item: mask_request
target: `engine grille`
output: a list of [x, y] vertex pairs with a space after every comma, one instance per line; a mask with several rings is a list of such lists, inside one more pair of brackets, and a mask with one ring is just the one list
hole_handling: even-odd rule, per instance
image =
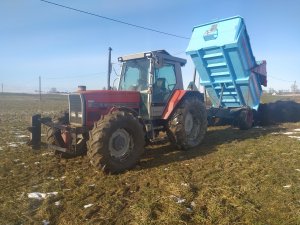
[[81, 95], [79, 94], [70, 94], [69, 97], [69, 109], [70, 123], [73, 124], [77, 124], [84, 125], [85, 111], [83, 110], [84, 108], [84, 102]]

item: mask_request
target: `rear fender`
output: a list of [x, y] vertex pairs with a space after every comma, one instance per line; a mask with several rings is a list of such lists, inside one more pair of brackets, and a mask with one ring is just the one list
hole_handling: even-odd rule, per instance
[[174, 110], [180, 103], [184, 98], [189, 97], [195, 97], [199, 98], [202, 102], [204, 102], [204, 98], [203, 94], [198, 91], [179, 90], [175, 90], [175, 91], [171, 97], [163, 113], [162, 118], [166, 120], [169, 119], [169, 118]]

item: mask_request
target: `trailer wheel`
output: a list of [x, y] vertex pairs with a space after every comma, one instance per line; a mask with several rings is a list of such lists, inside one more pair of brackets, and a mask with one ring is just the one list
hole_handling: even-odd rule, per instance
[[119, 173], [131, 168], [134, 167], [139, 160], [144, 151], [145, 137], [143, 129], [137, 118], [129, 112], [121, 111], [115, 111], [105, 116], [95, 124], [94, 128], [90, 131], [89, 141], [87, 142], [88, 150], [87, 154], [92, 165], [106, 172]]
[[190, 97], [184, 99], [180, 104], [178, 108], [174, 111], [168, 123], [169, 127], [168, 131], [168, 135], [171, 142], [176, 144], [180, 149], [186, 150], [198, 146], [202, 141], [206, 132], [207, 128], [207, 114], [205, 106], [201, 100], [195, 97]]
[[238, 117], [238, 126], [240, 130], [247, 130], [251, 128], [253, 124], [253, 113], [251, 109], [242, 109], [239, 114]]

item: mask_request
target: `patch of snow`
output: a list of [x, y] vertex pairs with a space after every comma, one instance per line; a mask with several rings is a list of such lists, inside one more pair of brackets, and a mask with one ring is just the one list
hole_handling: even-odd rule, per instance
[[187, 183], [182, 182], [181, 185], [181, 186], [185, 186], [186, 187], [190, 185]]
[[57, 201], [54, 203], [56, 206], [60, 206], [61, 202], [60, 204], [60, 201]]
[[47, 179], [54, 180], [56, 178], [52, 177], [47, 177]]
[[41, 163], [37, 161], [38, 162], [34, 162], [35, 165], [39, 165]]
[[176, 203], [180, 204], [185, 202], [186, 200], [187, 199], [179, 198], [178, 199]]
[[30, 136], [28, 135], [16, 135], [17, 138], [28, 138]]
[[90, 184], [92, 185], [87, 185], [90, 187], [95, 187], [95, 184]]
[[61, 178], [62, 180], [66, 178], [66, 176], [62, 176]]
[[282, 134], [288, 135], [292, 135], [296, 133], [294, 132], [286, 132]]
[[94, 205], [92, 204], [86, 204], [88, 205], [84, 205], [84, 207], [85, 209], [90, 207]]
[[300, 132], [300, 128], [296, 128], [298, 129], [294, 129], [295, 132]]
[[290, 188], [292, 186], [290, 185], [287, 185], [283, 186], [283, 188]]
[[44, 156], [48, 155], [48, 153], [43, 153], [42, 156]]
[[19, 146], [18, 145], [16, 143], [12, 142], [7, 144], [9, 145], [7, 146], [15, 148]]
[[32, 192], [33, 193], [28, 193], [28, 198], [34, 199], [41, 200], [46, 198], [46, 193]]
[[193, 212], [193, 209], [188, 207], [185, 209], [189, 212]]
[[17, 163], [18, 161], [19, 163], [20, 159], [14, 159], [13, 162]]
[[270, 133], [273, 135], [279, 135], [281, 133], [275, 132]]
[[45, 193], [35, 192], [31, 192], [33, 193], [28, 193], [28, 198], [40, 200], [42, 200], [52, 196], [54, 196], [58, 194], [58, 192], [51, 192]]
[[300, 169], [294, 169], [299, 172], [300, 172]]
[[292, 138], [300, 140], [300, 136], [289, 136], [287, 137]]
[[166, 171], [170, 170], [168, 168], [164, 168], [165, 172]]
[[177, 204], [180, 204], [185, 202], [186, 200], [186, 199], [178, 197], [174, 195], [169, 196], [174, 199]]
[[259, 129], [264, 128], [261, 126], [256, 126], [252, 128]]
[[46, 193], [47, 195], [47, 197], [55, 196], [59, 193], [57, 192], [50, 192]]
[[49, 225], [51, 223], [49, 221], [45, 220], [42, 221], [43, 225]]

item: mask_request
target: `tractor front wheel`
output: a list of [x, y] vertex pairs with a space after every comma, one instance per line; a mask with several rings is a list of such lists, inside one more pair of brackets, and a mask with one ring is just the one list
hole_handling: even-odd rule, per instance
[[180, 149], [186, 150], [195, 147], [201, 143], [203, 139], [207, 129], [207, 114], [205, 106], [202, 101], [198, 98], [194, 97], [187, 97], [182, 101], [177, 109], [175, 109], [169, 121], [169, 125], [168, 134], [170, 141], [176, 144]]
[[[47, 127], [46, 130], [46, 140], [47, 144], [54, 145], [61, 147], [64, 147], [64, 142], [61, 136], [61, 131], [52, 127]], [[69, 116], [68, 112], [60, 112], [59, 115], [55, 116], [52, 121], [56, 124], [65, 125], [69, 124]], [[65, 153], [63, 153], [58, 151], [54, 151], [55, 154], [60, 156], [64, 158], [66, 158], [69, 156]]]
[[88, 148], [87, 154], [92, 165], [105, 171], [106, 172], [119, 173], [134, 167], [139, 160], [144, 151], [144, 147], [145, 143], [144, 138], [144, 132], [142, 127], [137, 118], [128, 112], [122, 111], [115, 111], [110, 114], [106, 115], [103, 119], [99, 120], [91, 131], [87, 144]]

